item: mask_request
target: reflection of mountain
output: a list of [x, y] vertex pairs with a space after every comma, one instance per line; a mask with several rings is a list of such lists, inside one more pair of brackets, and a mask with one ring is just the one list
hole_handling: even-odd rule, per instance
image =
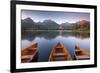
[[82, 20], [75, 23], [70, 23], [66, 22], [61, 24], [59, 24], [52, 20], [45, 20], [42, 22], [34, 22], [31, 18], [27, 18], [22, 20], [21, 21], [21, 25], [22, 31], [27, 30], [59, 30], [57, 29], [62, 30], [74, 30], [85, 31], [89, 31], [90, 29], [90, 22], [85, 20]]
[[60, 31], [62, 32], [58, 31], [33, 31], [29, 32], [31, 31], [27, 31], [22, 34], [22, 39], [24, 39], [28, 38], [30, 40], [34, 40], [36, 36], [37, 37], [44, 38], [50, 40], [56, 38], [58, 36], [67, 37], [71, 36], [80, 38], [84, 39], [82, 38], [89, 38], [89, 35], [91, 34], [87, 33], [83, 33], [85, 32], [80, 33], [76, 32], [72, 32]]
[[22, 35], [22, 39], [30, 38], [28, 39], [31, 40], [35, 39], [35, 37], [37, 37], [44, 38], [49, 40], [57, 37], [59, 33], [58, 32], [54, 32], [44, 31], [35, 31], [31, 32], [24, 32]]

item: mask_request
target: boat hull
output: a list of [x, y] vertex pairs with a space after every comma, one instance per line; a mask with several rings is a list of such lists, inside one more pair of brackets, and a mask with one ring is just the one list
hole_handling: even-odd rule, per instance
[[79, 47], [75, 47], [74, 50], [75, 59], [78, 60], [86, 60], [90, 59], [90, 52], [88, 52], [88, 51], [84, 49]]
[[49, 57], [49, 61], [63, 61], [72, 60], [71, 56], [67, 50], [64, 46], [63, 44], [59, 43], [52, 49], [50, 56]]
[[22, 49], [21, 56], [21, 62], [23, 63], [30, 62], [34, 62], [38, 60], [38, 48], [37, 50], [38, 47], [36, 42], [35, 44], [34, 44], [31, 46], [23, 50]]

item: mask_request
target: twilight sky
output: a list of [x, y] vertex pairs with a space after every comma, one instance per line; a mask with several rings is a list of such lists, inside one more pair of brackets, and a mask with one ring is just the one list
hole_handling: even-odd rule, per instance
[[90, 21], [90, 13], [82, 13], [76, 12], [78, 13], [74, 12], [63, 12], [49, 11], [43, 11], [29, 10], [21, 10], [21, 17], [22, 15], [21, 19], [24, 19], [29, 17], [35, 21], [36, 22], [40, 22], [38, 21], [43, 22], [44, 20], [48, 20], [49, 19], [54, 21], [58, 23], [59, 24], [66, 22], [72, 23], [82, 20], [86, 20]]

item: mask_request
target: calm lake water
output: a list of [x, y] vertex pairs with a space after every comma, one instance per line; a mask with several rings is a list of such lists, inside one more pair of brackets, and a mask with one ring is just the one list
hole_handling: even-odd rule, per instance
[[74, 55], [73, 50], [76, 44], [77, 46], [77, 43], [80, 47], [86, 49], [88, 51], [90, 51], [90, 40], [89, 33], [84, 32], [78, 33], [80, 32], [75, 33], [77, 32], [65, 31], [57, 30], [59, 31], [27, 31], [23, 33], [22, 34], [22, 43], [21, 41], [22, 48], [21, 46], [22, 50], [28, 47], [34, 43], [37, 42], [39, 46], [38, 49], [39, 49], [38, 54], [39, 58], [38, 56], [38, 62], [41, 62], [48, 61], [49, 56], [53, 47], [55, 47], [58, 42], [64, 43], [63, 44], [67, 49], [68, 51], [71, 55], [74, 60]]

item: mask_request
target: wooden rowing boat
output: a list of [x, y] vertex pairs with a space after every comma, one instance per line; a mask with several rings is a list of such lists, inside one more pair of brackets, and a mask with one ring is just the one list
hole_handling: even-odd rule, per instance
[[79, 47], [76, 45], [74, 49], [75, 59], [78, 60], [86, 60], [90, 59], [90, 52], [88, 52], [88, 51], [84, 49]]
[[56, 43], [58, 44], [53, 48], [49, 57], [49, 61], [61, 61], [68, 60], [72, 60], [72, 58], [68, 51], [67, 50], [64, 46], [64, 45], [59, 42], [60, 43]]
[[38, 48], [37, 50], [38, 46], [38, 44], [36, 43], [27, 48], [21, 51], [21, 61], [22, 63], [27, 62], [32, 62], [36, 61], [38, 52]]

